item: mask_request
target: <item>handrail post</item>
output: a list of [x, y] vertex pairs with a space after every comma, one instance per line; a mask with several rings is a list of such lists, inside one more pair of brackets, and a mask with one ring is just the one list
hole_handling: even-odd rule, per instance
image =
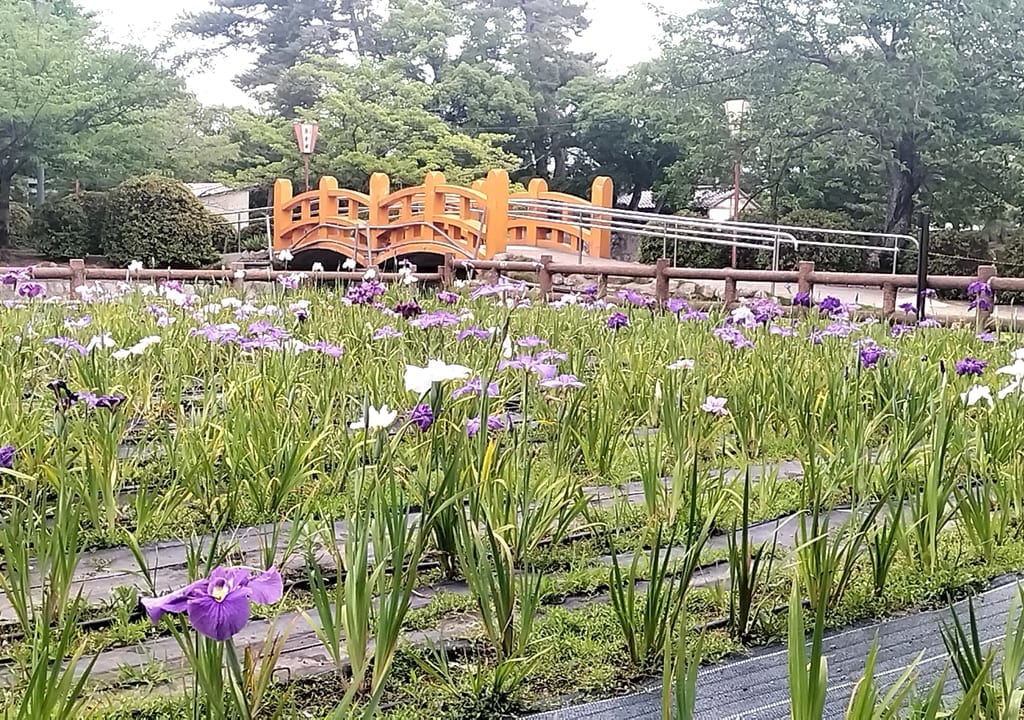
[[930, 219], [928, 213], [922, 213], [920, 217], [920, 238], [918, 252], [916, 294], [917, 318], [919, 323], [925, 319], [925, 303], [928, 287], [927, 277], [928, 273], [928, 261], [930, 230]]
[[[991, 306], [986, 308], [985, 306], [979, 305], [977, 309], [977, 324], [979, 329], [983, 329], [988, 326], [993, 315], [995, 299], [994, 295], [990, 298], [991, 302]], [[977, 269], [977, 281], [983, 282], [989, 284], [991, 279], [997, 275], [997, 268], [993, 265], [979, 265]]]
[[548, 268], [553, 259], [551, 255], [542, 255], [540, 259], [540, 267], [538, 271], [538, 276], [540, 289], [542, 296], [545, 301], [549, 300], [553, 289], [553, 282], [552, 275]]
[[69, 266], [71, 271], [70, 284], [70, 293], [73, 297], [77, 288], [86, 284], [85, 260], [81, 259], [70, 259]]
[[663, 306], [667, 303], [669, 294], [669, 279], [665, 273], [665, 271], [669, 265], [669, 260], [664, 257], [657, 259], [655, 266], [655, 291], [656, 299], [659, 305]]

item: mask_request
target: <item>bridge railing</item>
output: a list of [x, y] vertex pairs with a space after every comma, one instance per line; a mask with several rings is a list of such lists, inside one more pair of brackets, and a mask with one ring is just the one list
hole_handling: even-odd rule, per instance
[[[543, 217], [514, 217], [509, 208], [515, 200], [568, 203], [581, 211], [611, 211], [613, 190], [610, 178], [595, 179], [590, 201], [549, 191], [544, 180], [534, 180], [527, 191], [512, 194], [507, 172], [493, 169], [486, 177], [466, 187], [449, 183], [441, 172], [428, 172], [422, 185], [391, 191], [389, 177], [379, 172], [371, 176], [368, 193], [339, 188], [335, 177], [322, 177], [317, 189], [295, 195], [290, 181], [281, 178], [274, 186], [272, 250], [296, 252], [327, 248], [365, 265], [376, 264], [394, 256], [418, 253], [453, 254], [463, 259], [487, 259], [504, 252], [509, 243], [550, 249], [577, 248], [596, 258], [610, 258], [610, 230], [602, 226], [568, 222], [565, 212], [546, 213]], [[605, 217], [599, 212], [592, 217]]]

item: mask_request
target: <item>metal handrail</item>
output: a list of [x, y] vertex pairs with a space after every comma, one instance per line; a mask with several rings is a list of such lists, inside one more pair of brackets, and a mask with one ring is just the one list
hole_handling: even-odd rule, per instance
[[[893, 273], [896, 272], [900, 241], [908, 241], [919, 250], [918, 240], [910, 235], [895, 233], [884, 233], [738, 221], [722, 221], [673, 215], [665, 215], [618, 209], [597, 207], [536, 198], [509, 199], [510, 217], [524, 217], [535, 220], [552, 220], [550, 213], [556, 212], [565, 215], [567, 223], [573, 222], [574, 217], [579, 221], [586, 217], [591, 228], [636, 232], [636, 222], [650, 223], [708, 229], [691, 237], [674, 237], [676, 241], [685, 239], [711, 244], [735, 244], [730, 240], [723, 242], [700, 236], [723, 237], [753, 239], [750, 235], [738, 235], [735, 230], [755, 233], [756, 237], [773, 241], [773, 269], [777, 269], [779, 240], [793, 243], [795, 249], [802, 245], [893, 253]], [[792, 232], [809, 232], [854, 237], [876, 237], [894, 242], [891, 248], [885, 245], [838, 242], [818, 240], [797, 240]], [[732, 233], [726, 228], [736, 228]], [[745, 247], [736, 242], [736, 247]], [[755, 249], [769, 249], [763, 246]], [[513, 210], [513, 205], [521, 210]], [[628, 226], [622, 222], [631, 222]]]

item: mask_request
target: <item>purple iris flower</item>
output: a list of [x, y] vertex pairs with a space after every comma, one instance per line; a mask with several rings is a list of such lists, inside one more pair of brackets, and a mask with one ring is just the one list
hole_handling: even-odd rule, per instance
[[447, 304], [452, 305], [457, 303], [459, 299], [458, 294], [450, 291], [439, 291], [436, 296], [438, 301]]
[[932, 328], [941, 327], [941, 322], [933, 318], [925, 318], [918, 323], [918, 328]]
[[[488, 431], [497, 431], [507, 429], [508, 425], [506, 418], [500, 415], [490, 415], [487, 419], [486, 423]], [[481, 418], [478, 416], [470, 418], [466, 421], [466, 433], [468, 437], [473, 437], [479, 433], [481, 429]]]
[[431, 427], [434, 422], [435, 418], [433, 411], [430, 405], [426, 404], [419, 404], [410, 411], [409, 418], [409, 422], [417, 427], [422, 431], [426, 431]]
[[[482, 377], [477, 376], [472, 379], [465, 385], [457, 389], [452, 392], [452, 397], [457, 398], [470, 394], [478, 396], [482, 394], [484, 390]], [[489, 382], [486, 388], [488, 397], [494, 397], [498, 395], [500, 391], [497, 382]]]
[[393, 310], [406, 319], [410, 319], [422, 314], [423, 311], [420, 305], [414, 300], [397, 303]]
[[244, 567], [218, 567], [207, 578], [199, 580], [181, 589], [160, 597], [142, 598], [141, 602], [152, 623], [156, 624], [165, 613], [187, 613], [190, 624], [201, 634], [214, 640], [223, 641], [235, 635], [247, 624], [250, 614], [250, 602], [267, 605], [278, 602], [283, 594], [283, 581], [276, 567], [260, 573]]
[[790, 326], [780, 326], [773, 323], [769, 328], [769, 334], [776, 335], [783, 337], [793, 337], [796, 333], [794, 328]]
[[982, 295], [987, 296], [992, 296], [992, 291], [991, 287], [986, 281], [974, 281], [967, 286], [967, 294], [971, 296], [978, 296]]
[[853, 332], [858, 329], [858, 326], [848, 321], [837, 321], [832, 323], [823, 330], [821, 334], [825, 336], [846, 338]]
[[866, 369], [871, 369], [877, 366], [880, 361], [887, 353], [885, 349], [876, 345], [866, 345], [860, 349], [859, 353], [861, 365]]
[[62, 411], [67, 410], [78, 400], [78, 394], [70, 390], [65, 381], [60, 379], [56, 379], [49, 382], [47, 386], [55, 395], [57, 403], [57, 408]]
[[977, 309], [983, 312], [987, 312], [993, 310], [993, 304], [991, 300], [991, 296], [987, 296], [979, 295], [971, 300], [968, 306], [968, 310], [973, 310]]
[[819, 304], [819, 312], [826, 314], [833, 314], [840, 311], [842, 308], [842, 303], [838, 298], [831, 296], [826, 296]]
[[915, 327], [901, 324], [894, 324], [891, 329], [891, 335], [895, 340], [905, 335], [910, 334], [914, 331]]
[[65, 327], [74, 328], [84, 328], [89, 326], [92, 321], [91, 315], [86, 314], [79, 319], [65, 318], [64, 323]]
[[12, 270], [14, 271], [9, 271], [0, 276], [0, 282], [4, 285], [14, 285], [31, 280], [31, 273], [26, 270]]
[[618, 330], [629, 326], [629, 320], [627, 316], [620, 312], [613, 312], [607, 319], [607, 325], [609, 329]]
[[743, 334], [739, 329], [733, 326], [726, 325], [716, 328], [713, 332], [714, 336], [732, 345], [734, 349], [754, 348], [754, 344], [748, 339]]
[[585, 384], [578, 379], [575, 375], [569, 374], [562, 374], [547, 380], [540, 381], [540, 386], [551, 389], [561, 389], [572, 388], [576, 389], [585, 387]]
[[1, 447], [0, 448], [0, 468], [9, 469], [13, 468], [14, 459], [16, 452], [16, 448], [12, 445], [6, 445]]
[[750, 301], [747, 306], [752, 314], [756, 323], [766, 324], [775, 319], [784, 315], [783, 308], [773, 301], [765, 298], [755, 298]]
[[956, 362], [956, 371], [958, 376], [970, 375], [981, 376], [989, 362], [971, 357], [966, 357]]
[[517, 343], [520, 347], [533, 348], [548, 345], [548, 342], [535, 335], [529, 335], [518, 340]]
[[915, 314], [917, 310], [916, 306], [913, 303], [907, 302], [899, 305], [899, 308], [906, 312], [910, 314]]
[[813, 301], [809, 292], [801, 292], [795, 294], [792, 299], [792, 306], [809, 308], [813, 305]]
[[690, 309], [688, 302], [685, 299], [672, 297], [667, 300], [666, 305], [667, 310], [673, 314], [677, 314], [682, 311], [686, 311]]
[[990, 343], [998, 343], [998, 338], [996, 334], [992, 332], [983, 332], [976, 335], [976, 338], [983, 342]]
[[633, 290], [627, 289], [620, 291], [617, 295], [618, 298], [623, 299], [632, 304], [642, 307], [649, 307], [653, 305], [655, 301], [651, 298], [645, 296]]
[[537, 361], [531, 356], [526, 354], [522, 354], [511, 360], [503, 360], [498, 363], [498, 371], [511, 370], [532, 370]]
[[46, 291], [44, 286], [40, 283], [34, 282], [23, 282], [18, 287], [17, 292], [19, 296], [27, 298], [35, 298], [44, 295]]
[[483, 329], [478, 326], [472, 326], [462, 330], [457, 333], [457, 340], [463, 341], [469, 338], [484, 339], [491, 337], [491, 333], [487, 330]]
[[346, 293], [346, 298], [353, 304], [367, 305], [372, 304], [376, 297], [383, 295], [386, 291], [386, 287], [378, 281], [374, 280], [365, 280], [358, 285], [350, 286]]
[[535, 362], [529, 369], [537, 374], [542, 381], [548, 381], [553, 379], [558, 373], [557, 365], [546, 363]]
[[451, 326], [460, 324], [462, 321], [457, 315], [443, 310], [439, 310], [424, 314], [409, 320], [409, 324], [422, 329]]
[[680, 321], [685, 322], [689, 322], [693, 321], [698, 322], [707, 320], [709, 316], [707, 312], [695, 309], [691, 309], [679, 316]]

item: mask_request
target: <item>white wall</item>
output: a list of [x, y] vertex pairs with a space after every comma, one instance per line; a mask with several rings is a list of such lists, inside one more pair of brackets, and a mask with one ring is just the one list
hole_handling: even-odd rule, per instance
[[232, 190], [234, 191], [199, 198], [203, 205], [212, 212], [219, 215], [235, 228], [244, 227], [249, 224], [249, 190]]

